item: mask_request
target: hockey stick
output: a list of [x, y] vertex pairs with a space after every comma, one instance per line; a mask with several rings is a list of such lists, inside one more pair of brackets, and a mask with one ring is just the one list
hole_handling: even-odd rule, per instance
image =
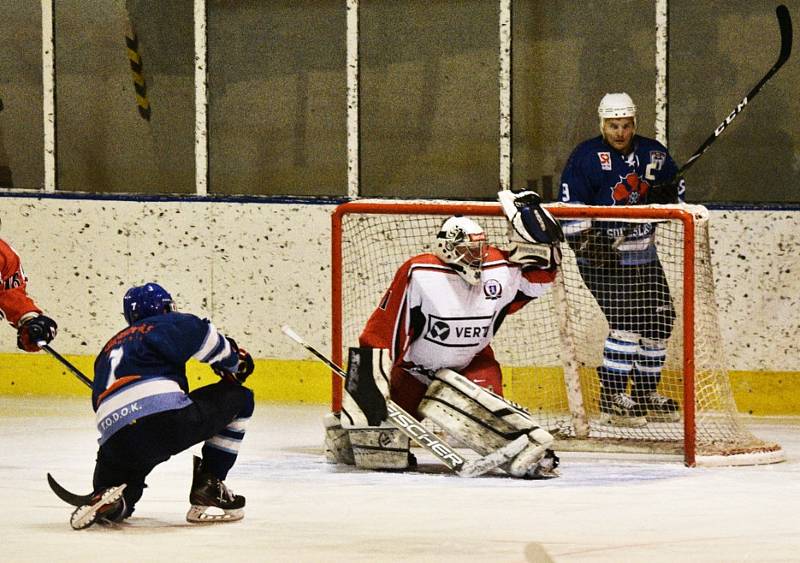
[[781, 40], [780, 52], [776, 62], [756, 85], [739, 103], [733, 110], [704, 142], [677, 172], [676, 177], [683, 175], [711, 146], [727, 127], [755, 96], [788, 59], [791, 53], [792, 45], [792, 25], [790, 13], [785, 5], [779, 5], [776, 9], [776, 13], [780, 30]]
[[[475, 477], [483, 474], [513, 459], [529, 442], [526, 435], [521, 436], [494, 452], [476, 460], [468, 462], [449, 445], [424, 428], [415, 418], [390, 399], [386, 400], [388, 420], [405, 435], [440, 460], [459, 476], [466, 477]], [[300, 336], [287, 325], [283, 325], [281, 329], [287, 336], [302, 346], [330, 368], [344, 380], [348, 374], [341, 368], [304, 341]]]
[[63, 501], [73, 506], [78, 507], [88, 504], [91, 500], [93, 494], [91, 493], [84, 495], [80, 495], [69, 491], [59, 484], [51, 474], [47, 472], [47, 477], [48, 483], [52, 491]]
[[74, 375], [86, 385], [87, 387], [92, 388], [92, 381], [70, 362], [47, 344], [42, 344], [39, 346], [64, 365]]

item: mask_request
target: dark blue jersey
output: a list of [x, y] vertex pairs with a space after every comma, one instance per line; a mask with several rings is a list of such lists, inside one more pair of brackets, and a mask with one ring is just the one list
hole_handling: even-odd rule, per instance
[[[632, 142], [633, 150], [630, 155], [624, 155], [613, 148], [600, 136], [588, 140], [575, 147], [561, 176], [560, 200], [569, 203], [582, 203], [588, 205], [630, 205], [647, 203], [647, 193], [651, 185], [671, 180], [677, 174], [678, 168], [665, 147], [656, 140], [634, 135]], [[679, 197], [683, 198], [683, 186]]]
[[[652, 185], [672, 180], [678, 172], [678, 168], [665, 147], [656, 140], [634, 135], [632, 142], [633, 150], [629, 155], [624, 155], [612, 147], [600, 136], [588, 140], [578, 145], [571, 154], [562, 174], [559, 197], [562, 202], [609, 206], [646, 204], [648, 191]], [[603, 229], [610, 238], [616, 239], [623, 238], [619, 246], [622, 264], [640, 264], [655, 260], [656, 254], [654, 245], [655, 223], [637, 224], [610, 222], [594, 223], [593, 227]], [[588, 227], [587, 221], [564, 224], [565, 233], [569, 237]], [[683, 200], [685, 187], [682, 179], [679, 188], [679, 198]]]
[[186, 362], [193, 357], [203, 362], [217, 363], [226, 370], [235, 372], [238, 364], [238, 355], [227, 340], [209, 321], [190, 314], [173, 312], [146, 318], [131, 325], [114, 336], [104, 347], [95, 361], [92, 400], [102, 444], [117, 431], [138, 418], [159, 412], [182, 408], [191, 403], [185, 369]]

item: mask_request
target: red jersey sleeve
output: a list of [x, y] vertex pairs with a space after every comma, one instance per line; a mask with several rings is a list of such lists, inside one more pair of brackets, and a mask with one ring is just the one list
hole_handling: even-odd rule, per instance
[[409, 279], [409, 271], [414, 258], [404, 263], [397, 271], [391, 284], [383, 296], [378, 306], [371, 315], [364, 329], [359, 338], [359, 345], [364, 347], [391, 349], [396, 328], [402, 330], [398, 325], [401, 316], [404, 312], [404, 307]]
[[6, 242], [0, 239], [0, 319], [5, 318], [16, 328], [21, 317], [29, 312], [42, 313], [26, 292], [26, 278], [22, 270], [19, 256]]

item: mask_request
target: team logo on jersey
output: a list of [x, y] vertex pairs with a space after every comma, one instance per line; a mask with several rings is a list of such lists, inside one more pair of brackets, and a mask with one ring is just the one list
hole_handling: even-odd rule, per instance
[[493, 300], [499, 299], [502, 295], [502, 285], [497, 280], [493, 279], [489, 279], [484, 282], [483, 288], [483, 292], [486, 299]]
[[655, 170], [661, 170], [666, 159], [666, 153], [662, 151], [650, 151], [650, 162], [656, 165]]
[[599, 159], [602, 170], [612, 170], [611, 156], [610, 152], [598, 152], [597, 155]]
[[427, 335], [426, 339], [431, 339], [439, 341], [445, 341], [449, 337], [450, 331], [450, 327], [446, 322], [442, 321], [437, 321], [431, 325]]
[[428, 318], [428, 328], [423, 339], [441, 346], [452, 347], [476, 347], [485, 345], [486, 340], [491, 334], [493, 316], [467, 317], [437, 317], [431, 314]]
[[611, 195], [614, 205], [621, 204], [629, 204], [631, 205], [643, 202], [650, 186], [646, 180], [640, 178], [636, 172], [629, 172], [625, 177], [620, 176], [620, 179], [611, 190]]

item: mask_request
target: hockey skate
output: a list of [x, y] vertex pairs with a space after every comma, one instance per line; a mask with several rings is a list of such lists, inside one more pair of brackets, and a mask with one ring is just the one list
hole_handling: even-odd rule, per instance
[[123, 484], [122, 485], [105, 488], [95, 493], [88, 504], [77, 507], [73, 512], [70, 519], [70, 524], [73, 529], [78, 530], [84, 529], [90, 526], [96, 522], [119, 522], [124, 518], [125, 512], [125, 502], [123, 496], [123, 491], [127, 485]]
[[610, 394], [601, 389], [600, 410], [600, 423], [604, 425], [631, 427], [644, 427], [647, 423], [647, 419], [645, 416], [645, 409], [638, 403], [631, 398], [628, 394], [621, 392]]
[[676, 422], [680, 420], [680, 415], [678, 403], [674, 400], [661, 394], [656, 391], [653, 391], [636, 397], [637, 402], [645, 408], [647, 412], [646, 416], [648, 421], [672, 422]]
[[240, 521], [244, 516], [245, 497], [233, 494], [221, 480], [209, 473], [202, 471], [202, 459], [195, 456], [193, 460], [193, 480], [189, 499], [191, 506], [186, 516], [186, 521], [194, 523], [207, 523]]

